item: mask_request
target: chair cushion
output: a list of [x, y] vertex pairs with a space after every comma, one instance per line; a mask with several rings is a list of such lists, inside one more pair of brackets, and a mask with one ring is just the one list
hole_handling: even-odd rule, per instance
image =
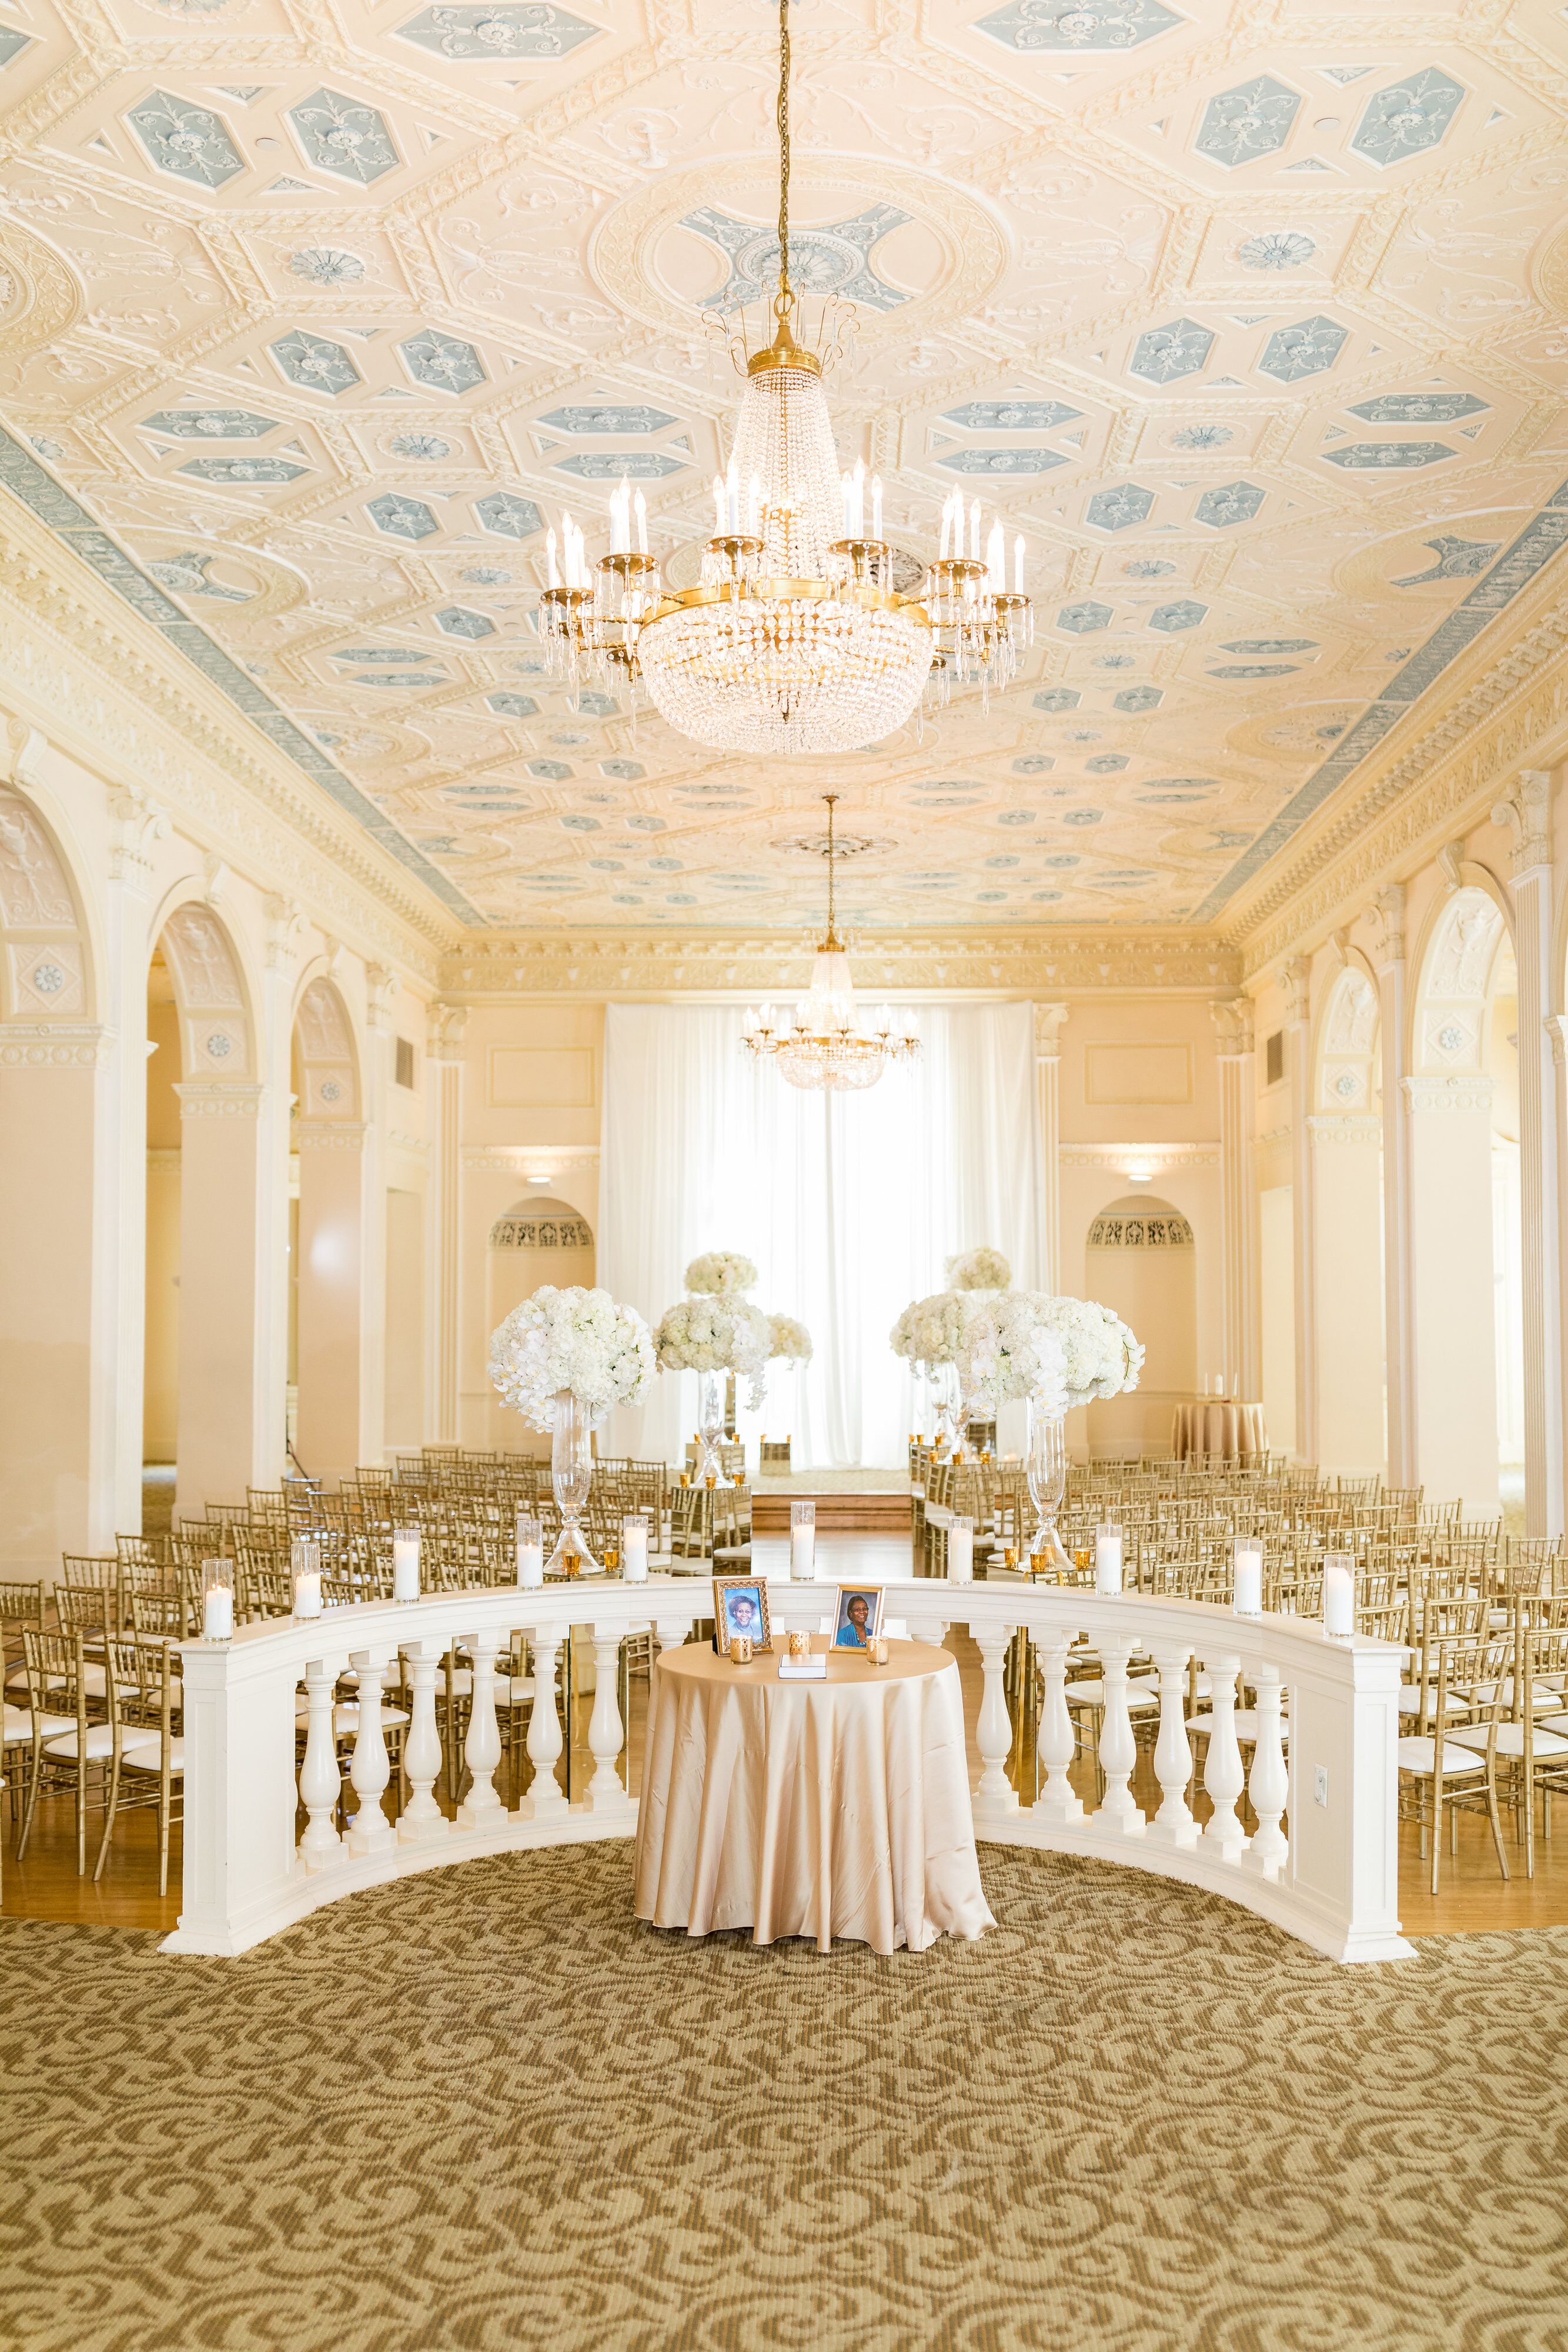
[[[333, 1729], [335, 1738], [358, 1734], [360, 1709], [358, 1701], [340, 1702], [333, 1707]], [[380, 1710], [382, 1727], [406, 1725], [410, 1719], [409, 1712], [383, 1703]], [[308, 1709], [304, 1706], [298, 1706], [295, 1718], [297, 1727], [302, 1728], [308, 1725]]]
[[[1402, 1737], [1397, 1742], [1397, 1764], [1400, 1770], [1433, 1778], [1436, 1743], [1434, 1738], [1422, 1736]], [[1477, 1773], [1484, 1769], [1483, 1760], [1469, 1751], [1456, 1745], [1451, 1733], [1444, 1745], [1442, 1776], [1446, 1778]]]
[[[1451, 1731], [1448, 1736], [1450, 1742], [1484, 1751], [1495, 1727], [1495, 1754], [1513, 1759], [1522, 1758], [1524, 1725], [1518, 1722], [1499, 1722], [1495, 1727], [1484, 1724], [1470, 1725]], [[1538, 1724], [1532, 1727], [1532, 1750], [1536, 1759], [1544, 1761], [1568, 1753], [1568, 1738]]]
[[[99, 1760], [111, 1756], [114, 1743], [114, 1725], [105, 1723], [88, 1726], [86, 1734], [85, 1753], [88, 1761]], [[53, 1758], [75, 1760], [78, 1753], [78, 1733], [73, 1724], [68, 1730], [45, 1742], [45, 1753]]]
[[[1258, 1716], [1256, 1710], [1238, 1707], [1233, 1714], [1233, 1724], [1238, 1742], [1241, 1744], [1256, 1744], [1258, 1734]], [[1211, 1712], [1206, 1711], [1187, 1717], [1187, 1731], [1211, 1736], [1215, 1719]], [[1281, 1725], [1281, 1746], [1289, 1742], [1289, 1721], [1282, 1718]]]
[[[1104, 1705], [1104, 1684], [1103, 1678], [1095, 1677], [1067, 1683], [1064, 1693], [1069, 1704], [1099, 1707]], [[1158, 1684], [1145, 1677], [1128, 1679], [1127, 1696], [1130, 1710], [1158, 1706], [1159, 1700]]]
[[[535, 1690], [532, 1677], [513, 1676], [497, 1669], [492, 1675], [497, 1706], [517, 1705], [532, 1698]], [[455, 1668], [452, 1678], [453, 1695], [457, 1697], [471, 1696], [473, 1682], [472, 1668]], [[444, 1694], [444, 1680], [438, 1676], [435, 1688], [438, 1698]]]
[[[8, 1746], [23, 1742], [30, 1743], [34, 1736], [34, 1721], [30, 1709], [5, 1705], [4, 1708], [4, 1745]], [[46, 1739], [74, 1730], [74, 1718], [46, 1714], [39, 1720], [39, 1731]]]
[[[1418, 1715], [1421, 1710], [1424, 1695], [1421, 1686], [1406, 1685], [1401, 1686], [1399, 1696], [1399, 1707], [1402, 1715]], [[1446, 1713], [1468, 1713], [1469, 1702], [1457, 1696], [1450, 1688], [1446, 1697]], [[1429, 1685], [1428, 1690], [1434, 1703], [1436, 1693], [1435, 1685]]]
[[[156, 1736], [145, 1743], [139, 1739], [133, 1744], [128, 1742], [122, 1750], [122, 1762], [126, 1768], [147, 1772], [160, 1772], [162, 1768], [161, 1739]], [[176, 1778], [183, 1774], [183, 1738], [176, 1736], [170, 1741], [171, 1774]]]

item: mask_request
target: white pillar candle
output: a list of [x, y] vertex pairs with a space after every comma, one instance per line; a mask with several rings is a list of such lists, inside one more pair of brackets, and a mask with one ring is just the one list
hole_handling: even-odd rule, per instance
[[516, 1521], [515, 1549], [517, 1581], [519, 1587], [537, 1588], [542, 1585], [544, 1579], [544, 1556], [541, 1523], [536, 1516], [518, 1510]]
[[232, 1585], [214, 1584], [207, 1587], [204, 1595], [203, 1637], [207, 1640], [225, 1641], [233, 1637], [234, 1626], [234, 1594]]
[[790, 1577], [797, 1580], [813, 1580], [816, 1575], [815, 1556], [815, 1502], [794, 1502], [790, 1507]]
[[414, 1530], [394, 1530], [392, 1549], [393, 1567], [393, 1601], [400, 1602], [416, 1601], [420, 1597], [420, 1537]]
[[973, 1520], [967, 1517], [954, 1517], [948, 1531], [947, 1552], [947, 1572], [949, 1582], [968, 1584], [974, 1580], [973, 1552]]
[[1262, 1585], [1263, 1554], [1261, 1543], [1254, 1539], [1237, 1538], [1234, 1550], [1234, 1609], [1238, 1614], [1256, 1616], [1262, 1614]]
[[1095, 1549], [1096, 1589], [1100, 1593], [1119, 1594], [1123, 1589], [1123, 1532], [1119, 1526], [1105, 1524], [1097, 1528]]
[[298, 1619], [313, 1618], [323, 1614], [323, 1600], [320, 1573], [314, 1570], [303, 1570], [297, 1572], [294, 1579], [293, 1615]]
[[1323, 1623], [1325, 1634], [1334, 1638], [1351, 1638], [1354, 1632], [1354, 1579], [1351, 1555], [1340, 1553], [1326, 1555], [1323, 1577]]
[[641, 1517], [626, 1517], [622, 1523], [622, 1554], [625, 1580], [631, 1581], [647, 1581], [649, 1570], [648, 1523]]

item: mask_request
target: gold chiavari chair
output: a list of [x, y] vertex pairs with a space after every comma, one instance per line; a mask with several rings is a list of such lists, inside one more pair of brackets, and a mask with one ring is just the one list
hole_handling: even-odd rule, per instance
[[159, 1893], [167, 1894], [172, 1824], [183, 1817], [183, 1747], [182, 1705], [183, 1690], [172, 1643], [167, 1639], [112, 1639], [107, 1646], [111, 1721], [119, 1730], [119, 1747], [111, 1772], [104, 1832], [93, 1877], [101, 1875], [118, 1812], [155, 1805], [158, 1811]]
[[17, 1851], [19, 1861], [25, 1854], [40, 1796], [70, 1793], [75, 1800], [78, 1875], [86, 1874], [87, 1820], [89, 1811], [103, 1811], [119, 1753], [120, 1725], [107, 1714], [107, 1671], [102, 1662], [88, 1657], [82, 1631], [74, 1628], [62, 1632], [26, 1630], [24, 1634], [31, 1731], [27, 1792]]
[[[1431, 1836], [1431, 1893], [1438, 1893], [1444, 1808], [1448, 1810], [1451, 1851], [1457, 1852], [1458, 1810], [1484, 1805], [1502, 1878], [1510, 1877], [1498, 1807], [1496, 1744], [1500, 1715], [1503, 1712], [1502, 1684], [1511, 1664], [1514, 1643], [1512, 1628], [1506, 1633], [1447, 1633], [1424, 1641], [1424, 1654], [1437, 1665], [1428, 1717], [1434, 1728], [1403, 1735], [1397, 1744], [1401, 1816], [1418, 1820], [1422, 1858]], [[1452, 1722], [1448, 1703], [1457, 1695], [1465, 1704], [1467, 1720], [1461, 1727]]]

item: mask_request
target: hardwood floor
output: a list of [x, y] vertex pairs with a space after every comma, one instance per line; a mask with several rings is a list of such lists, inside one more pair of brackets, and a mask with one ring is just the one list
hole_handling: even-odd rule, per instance
[[[155, 1815], [147, 1811], [121, 1817], [100, 1882], [77, 1875], [74, 1818], [68, 1801], [41, 1804], [26, 1860], [16, 1862], [9, 1799], [5, 1796], [3, 1915], [114, 1928], [170, 1929], [179, 1912], [180, 1839], [175, 1828], [169, 1897], [158, 1896]], [[1404, 1823], [1400, 1837], [1400, 1898], [1404, 1930], [1413, 1936], [1452, 1935], [1568, 1925], [1568, 1813], [1558, 1812], [1553, 1843], [1537, 1842], [1535, 1877], [1524, 1879], [1522, 1850], [1508, 1843], [1511, 1880], [1502, 1883], [1484, 1818], [1461, 1815], [1458, 1855], [1444, 1853], [1438, 1896], [1429, 1895], [1429, 1861], [1420, 1859], [1416, 1827]], [[909, 1553], [906, 1539], [828, 1531], [818, 1537], [819, 1567], [829, 1581], [876, 1565], [888, 1571], [901, 1567]], [[947, 1640], [958, 1664], [972, 1747], [981, 1698], [980, 1658], [967, 1634], [955, 1630]], [[633, 1679], [628, 1754], [633, 1787], [640, 1772], [646, 1705], [645, 1685]], [[575, 1725], [573, 1786], [580, 1789], [593, 1767], [586, 1744], [589, 1703], [580, 1699]], [[1151, 1812], [1160, 1801], [1145, 1748], [1133, 1786], [1139, 1801]], [[789, 1539], [761, 1538], [758, 1553], [775, 1570], [783, 1564]], [[1072, 1775], [1086, 1800], [1092, 1801], [1092, 1769], [1084, 1763]], [[1193, 1798], [1195, 1814], [1205, 1818], [1207, 1808], [1199, 1790]], [[97, 1849], [89, 1843], [89, 1872]]]

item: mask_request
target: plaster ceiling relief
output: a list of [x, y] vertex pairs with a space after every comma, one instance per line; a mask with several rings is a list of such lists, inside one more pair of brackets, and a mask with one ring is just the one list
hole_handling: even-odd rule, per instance
[[112, 0], [89, 53], [47, 0], [0, 16], [0, 132], [8, 143], [0, 227], [0, 477], [469, 926], [810, 929], [822, 916], [821, 870], [779, 844], [818, 826], [821, 791], [841, 791], [845, 829], [876, 845], [844, 870], [854, 929], [1212, 921], [1419, 696], [1437, 712], [1469, 648], [1555, 554], [1564, 530], [1568, 147], [1540, 50], [1568, 63], [1568, 24], [1516, 7], [1391, 22], [1375, 46], [1299, 9], [1265, 26], [1246, 0], [939, 0], [917, 26], [886, 0], [801, 0], [795, 19], [795, 264], [808, 289], [852, 301], [859, 329], [830, 388], [840, 454], [880, 469], [902, 583], [915, 587], [955, 485], [1025, 537], [1038, 627], [1022, 677], [838, 761], [769, 770], [699, 750], [613, 693], [570, 698], [547, 676], [534, 622], [546, 530], [569, 508], [600, 544], [613, 483], [632, 474], [670, 583], [693, 583], [738, 389], [716, 331], [775, 267], [774, 16], [756, 0], [720, 0], [696, 18], [600, 0], [554, 7], [351, 0], [327, 38], [308, 37], [277, 0]]

